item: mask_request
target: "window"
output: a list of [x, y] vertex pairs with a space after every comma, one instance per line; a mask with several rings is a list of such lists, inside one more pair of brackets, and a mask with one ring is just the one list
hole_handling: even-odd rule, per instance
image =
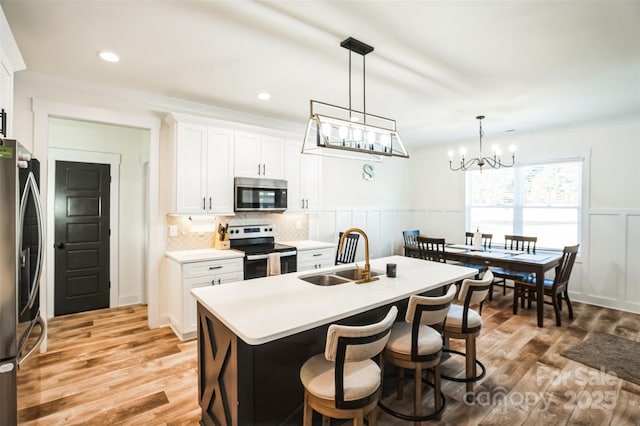
[[580, 240], [581, 185], [582, 179], [582, 160], [572, 160], [563, 162], [528, 165], [516, 167], [466, 172], [466, 223], [468, 232], [478, 230], [484, 233], [492, 233], [494, 242], [503, 242], [505, 234], [538, 236], [537, 247], [562, 249], [565, 245], [577, 244]]

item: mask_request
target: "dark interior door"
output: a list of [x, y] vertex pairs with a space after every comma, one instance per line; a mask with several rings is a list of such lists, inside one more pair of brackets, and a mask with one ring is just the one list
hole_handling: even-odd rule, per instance
[[56, 161], [55, 200], [55, 316], [109, 307], [109, 255], [110, 165], [100, 164]]

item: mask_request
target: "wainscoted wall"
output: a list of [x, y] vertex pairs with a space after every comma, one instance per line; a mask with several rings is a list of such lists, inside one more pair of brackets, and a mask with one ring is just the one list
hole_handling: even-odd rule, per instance
[[[427, 209], [423, 210], [403, 209], [337, 209], [335, 210], [325, 210], [309, 215], [309, 235], [311, 239], [329, 242], [337, 242], [339, 233], [351, 227], [360, 228], [366, 232], [369, 242], [370, 258], [403, 254], [403, 244], [402, 230], [418, 229], [423, 235], [442, 236], [449, 242], [456, 243], [464, 243], [464, 233], [459, 233], [456, 229], [464, 229], [464, 213], [460, 210], [437, 210]], [[361, 238], [358, 247], [356, 261], [363, 261], [365, 244]]]
[[575, 299], [602, 306], [612, 307], [635, 312], [640, 312], [640, 210], [593, 210], [588, 213], [588, 235], [589, 239], [587, 247], [583, 252], [584, 268], [582, 280], [572, 287]]
[[171, 237], [167, 231], [167, 251], [213, 248], [214, 243], [215, 231], [220, 223], [224, 225], [228, 223], [230, 226], [267, 223], [275, 225], [276, 235], [276, 241], [306, 240], [309, 236], [308, 229], [308, 219], [306, 214], [257, 213], [239, 213], [235, 216], [226, 217], [202, 216], [183, 216], [167, 215], [167, 225], [177, 225], [177, 236]]

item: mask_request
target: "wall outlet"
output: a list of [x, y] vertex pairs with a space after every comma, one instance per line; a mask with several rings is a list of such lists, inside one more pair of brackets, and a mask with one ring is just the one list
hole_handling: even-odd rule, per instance
[[169, 236], [172, 237], [176, 237], [178, 234], [178, 226], [176, 225], [170, 225], [168, 226]]

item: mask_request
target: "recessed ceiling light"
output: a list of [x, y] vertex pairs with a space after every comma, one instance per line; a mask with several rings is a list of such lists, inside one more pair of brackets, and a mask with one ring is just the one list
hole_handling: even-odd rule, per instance
[[120, 59], [118, 55], [112, 52], [107, 51], [103, 51], [99, 53], [100, 58], [108, 62], [119, 62]]
[[270, 94], [266, 92], [262, 92], [257, 95], [258, 99], [263, 100], [268, 100], [272, 97], [271, 96]]

